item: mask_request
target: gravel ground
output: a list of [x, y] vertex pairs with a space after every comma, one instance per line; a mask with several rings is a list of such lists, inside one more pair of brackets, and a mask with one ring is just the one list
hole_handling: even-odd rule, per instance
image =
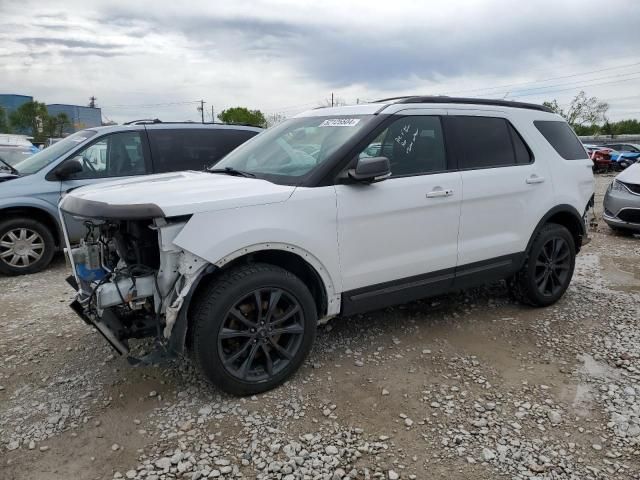
[[[337, 318], [321, 328], [313, 352], [299, 373], [283, 387], [259, 396], [240, 399], [227, 396], [202, 381], [188, 362], [136, 369], [112, 352], [102, 339], [67, 309], [72, 293], [63, 280], [67, 273], [62, 257], [46, 273], [16, 278], [0, 277], [0, 479], [232, 479], [421, 479], [425, 478], [640, 479], [640, 239], [614, 234], [601, 222], [593, 228], [593, 241], [580, 254], [574, 279], [563, 300], [547, 309], [529, 309], [511, 301], [501, 284], [347, 318]], [[599, 176], [596, 206], [601, 211], [601, 197], [612, 177]]]

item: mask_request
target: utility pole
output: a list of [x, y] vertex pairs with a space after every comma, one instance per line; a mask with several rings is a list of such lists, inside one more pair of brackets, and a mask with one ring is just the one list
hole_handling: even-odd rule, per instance
[[335, 106], [334, 105], [334, 94], [332, 91], [331, 96], [331, 107]]
[[201, 121], [204, 125], [204, 104], [207, 102], [203, 102], [205, 101], [201, 99], [200, 102], [200, 106], [196, 109], [201, 112]]
[[215, 123], [214, 106], [212, 104], [211, 109], [211, 113], [212, 123]]

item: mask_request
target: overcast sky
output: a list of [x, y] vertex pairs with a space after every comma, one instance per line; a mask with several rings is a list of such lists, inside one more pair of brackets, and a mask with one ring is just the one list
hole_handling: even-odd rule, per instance
[[245, 1], [167, 1], [60, 0], [54, 1], [0, 0], [0, 93], [28, 94], [45, 103], [86, 104], [91, 94], [97, 97], [105, 118], [120, 122], [136, 118], [158, 117], [165, 120], [199, 119], [195, 101], [205, 99], [207, 113], [238, 105], [291, 115], [316, 106], [334, 94], [348, 103], [406, 94], [445, 94], [517, 99], [536, 102], [556, 98], [564, 105], [581, 89], [610, 102], [610, 119], [640, 117], [640, 0], [548, 0], [348, 1], [259, 0]]

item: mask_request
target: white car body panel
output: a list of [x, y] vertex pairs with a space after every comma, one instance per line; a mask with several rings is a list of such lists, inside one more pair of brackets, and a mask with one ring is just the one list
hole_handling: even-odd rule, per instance
[[102, 183], [72, 191], [75, 197], [116, 205], [154, 204], [161, 208], [167, 217], [221, 210], [225, 209], [282, 202], [291, 196], [296, 187], [279, 185], [264, 180], [201, 172], [186, 171], [134, 177], [128, 179]]
[[[253, 251], [274, 249], [291, 251], [298, 254], [314, 267], [323, 280], [330, 302], [328, 313], [335, 314], [339, 308], [339, 299], [334, 298], [343, 290], [341, 279], [336, 232], [336, 194], [334, 186], [315, 188], [298, 187], [287, 201], [229, 209], [220, 209], [195, 213], [184, 228], [173, 241], [175, 245], [201, 257], [213, 264], [221, 266], [239, 256]], [[236, 181], [242, 179], [231, 177]]]

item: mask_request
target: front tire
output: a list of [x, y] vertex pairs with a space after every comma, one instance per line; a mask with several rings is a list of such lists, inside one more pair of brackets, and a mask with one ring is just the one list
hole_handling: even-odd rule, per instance
[[0, 273], [7, 275], [18, 275], [35, 273], [44, 270], [52, 260], [55, 250], [55, 241], [52, 233], [47, 226], [36, 220], [19, 217], [0, 222]]
[[317, 315], [315, 302], [309, 290], [300, 279], [288, 271], [270, 264], [254, 263], [233, 268], [213, 281], [199, 297], [193, 310], [192, 326], [193, 330], [193, 352], [196, 363], [211, 382], [226, 392], [236, 395], [249, 395], [267, 391], [281, 384], [297, 371], [310, 351], [316, 333]]
[[576, 251], [574, 238], [567, 228], [561, 225], [551, 223], [544, 225], [534, 240], [529, 251], [524, 265], [511, 281], [511, 288], [514, 295], [519, 301], [533, 306], [542, 307], [552, 305], [560, 299], [568, 287], [574, 271]]

